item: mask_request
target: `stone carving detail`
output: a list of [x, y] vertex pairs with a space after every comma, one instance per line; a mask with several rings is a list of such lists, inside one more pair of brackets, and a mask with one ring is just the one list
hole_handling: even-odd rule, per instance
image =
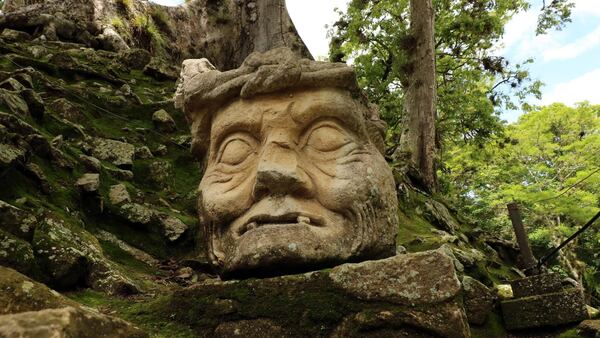
[[345, 65], [299, 59], [290, 49], [281, 48], [262, 53], [251, 53], [239, 69], [223, 72], [214, 69], [207, 60], [187, 61], [184, 65], [175, 100], [176, 106], [183, 109], [191, 125], [193, 152], [204, 161], [206, 170], [199, 186], [199, 217], [206, 231], [209, 256], [223, 277], [281, 274], [330, 266], [345, 262], [387, 257], [394, 254], [397, 229], [397, 202], [392, 174], [382, 154], [385, 124], [379, 120], [377, 110], [370, 106], [357, 86], [353, 69]]

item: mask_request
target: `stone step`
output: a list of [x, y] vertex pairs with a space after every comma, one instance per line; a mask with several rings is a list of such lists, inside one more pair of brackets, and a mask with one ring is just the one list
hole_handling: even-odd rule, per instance
[[557, 292], [562, 289], [560, 275], [552, 273], [550, 274], [543, 274], [517, 279], [510, 281], [514, 298], [519, 298], [539, 295]]
[[558, 292], [520, 298], [501, 302], [501, 306], [505, 324], [508, 330], [532, 328], [547, 326], [555, 326], [582, 321], [588, 318], [588, 315], [583, 295], [583, 290], [579, 288], [570, 288]]

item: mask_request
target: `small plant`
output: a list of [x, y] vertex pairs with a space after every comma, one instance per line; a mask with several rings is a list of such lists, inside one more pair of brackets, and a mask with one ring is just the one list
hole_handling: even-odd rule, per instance
[[125, 32], [125, 23], [121, 18], [117, 16], [118, 17], [113, 17], [110, 21], [111, 25], [117, 30], [117, 32], [121, 33]]
[[163, 8], [159, 7], [153, 7], [151, 10], [150, 15], [152, 18], [155, 24], [162, 30], [168, 33], [172, 32], [171, 31], [169, 23], [170, 23], [170, 18], [169, 16]]
[[151, 16], [147, 15], [141, 15], [135, 17], [132, 23], [134, 34], [137, 38], [139, 43], [144, 47], [148, 47], [153, 52], [157, 52], [163, 50], [166, 44], [165, 40], [160, 31], [155, 24]]
[[117, 5], [121, 7], [121, 9], [125, 11], [127, 13], [131, 12], [131, 11], [133, 8], [133, 0], [116, 0]]

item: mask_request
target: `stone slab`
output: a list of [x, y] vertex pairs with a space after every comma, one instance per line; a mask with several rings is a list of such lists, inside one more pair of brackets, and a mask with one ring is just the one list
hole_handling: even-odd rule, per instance
[[[217, 279], [207, 280], [175, 293], [165, 309], [174, 319], [193, 328], [199, 336], [222, 336], [228, 332], [260, 332], [260, 337], [297, 337], [320, 336], [343, 337], [401, 336], [420, 337], [469, 337], [469, 328], [461, 300], [461, 288], [451, 258], [438, 251], [427, 252], [395, 256], [387, 259], [342, 265], [329, 270], [271, 278], [223, 281]], [[260, 323], [260, 327], [253, 331], [251, 323]]]
[[588, 316], [582, 289], [578, 288], [570, 288], [558, 292], [509, 300], [501, 302], [502, 311], [506, 328], [510, 330], [541, 327], [548, 326], [556, 326], [586, 320]]
[[556, 274], [539, 274], [541, 275], [532, 276], [514, 280], [510, 282], [513, 292], [514, 298], [519, 298], [544, 294], [552, 293], [560, 291], [562, 288], [560, 275]]

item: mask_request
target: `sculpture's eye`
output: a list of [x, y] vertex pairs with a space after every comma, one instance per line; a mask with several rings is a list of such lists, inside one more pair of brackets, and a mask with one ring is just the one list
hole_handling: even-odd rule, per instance
[[236, 165], [240, 164], [246, 160], [254, 151], [254, 147], [252, 145], [253, 142], [246, 137], [234, 136], [229, 138], [225, 141], [221, 147], [219, 154], [218, 162], [229, 165]]
[[348, 134], [338, 126], [331, 124], [322, 124], [313, 129], [312, 130], [307, 138], [306, 145], [321, 152], [329, 152], [334, 151], [344, 146], [352, 141]]

